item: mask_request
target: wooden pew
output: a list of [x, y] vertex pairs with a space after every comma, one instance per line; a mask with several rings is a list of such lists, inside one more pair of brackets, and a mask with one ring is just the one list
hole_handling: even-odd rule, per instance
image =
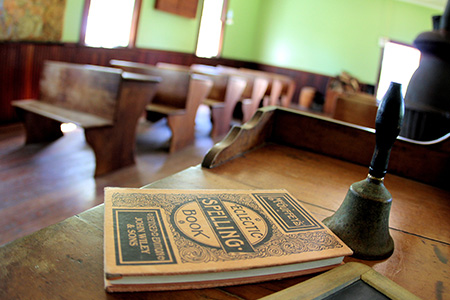
[[291, 104], [296, 85], [294, 80], [287, 76], [275, 73], [267, 72], [263, 71], [244, 68], [240, 68], [239, 70], [268, 78], [269, 82], [269, 85], [266, 91], [263, 101], [263, 106], [280, 106], [288, 108]]
[[338, 120], [339, 120], [366, 127], [375, 128], [375, 122], [378, 106], [375, 96], [363, 93], [341, 93], [336, 97], [336, 101], [334, 110], [332, 113], [332, 118]]
[[244, 123], [250, 120], [259, 107], [269, 85], [269, 78], [266, 76], [261, 76], [261, 74], [257, 74], [249, 72], [245, 72], [239, 69], [221, 65], [215, 66], [221, 73], [244, 77], [247, 81], [247, 85], [243, 92], [240, 100], [242, 113], [242, 122]]
[[162, 80], [158, 87], [155, 95], [146, 106], [147, 120], [154, 122], [165, 117], [171, 130], [172, 135], [168, 152], [172, 153], [192, 144], [195, 139], [195, 118], [199, 106], [208, 94], [212, 86], [212, 81], [207, 77], [196, 74], [192, 74], [190, 70], [174, 69], [165, 69], [146, 64], [120, 60], [111, 60], [110, 65], [127, 71], [149, 75], [161, 77]]
[[213, 81], [213, 85], [208, 96], [203, 100], [203, 104], [207, 105], [210, 108], [212, 125], [211, 136], [213, 137], [224, 136], [230, 129], [234, 109], [248, 83], [244, 77], [221, 73], [215, 67], [203, 65], [195, 65], [188, 66], [157, 62], [156, 66], [162, 68], [188, 70], [196, 74], [207, 76]]
[[144, 111], [146, 103], [156, 93], [156, 87], [160, 80], [158, 77], [135, 74], [112, 68], [50, 61], [45, 61], [40, 81], [40, 99], [17, 100], [12, 103], [19, 117], [24, 123], [26, 130], [26, 144], [54, 141], [63, 135], [60, 128], [61, 123], [69, 122], [74, 123], [83, 128], [87, 142], [94, 151], [96, 159], [95, 177], [135, 163], [134, 153], [136, 128], [138, 119]]

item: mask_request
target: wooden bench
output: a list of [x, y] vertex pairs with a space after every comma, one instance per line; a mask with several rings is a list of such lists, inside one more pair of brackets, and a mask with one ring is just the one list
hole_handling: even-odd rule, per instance
[[216, 67], [220, 73], [243, 77], [246, 79], [247, 83], [246, 87], [243, 92], [239, 101], [241, 105], [242, 121], [244, 123], [250, 120], [259, 107], [265, 95], [269, 85], [269, 78], [260, 74], [253, 73], [249, 72], [245, 72], [239, 69], [221, 65], [216, 66]]
[[154, 94], [160, 78], [130, 73], [117, 69], [88, 65], [83, 65], [50, 61], [45, 61], [40, 81], [40, 94], [39, 99], [33, 99], [13, 101], [13, 105], [19, 118], [23, 121], [26, 129], [26, 144], [54, 141], [63, 135], [59, 125], [67, 122], [74, 123], [83, 128], [87, 142], [93, 150], [96, 158], [95, 176], [101, 175], [126, 166], [134, 164], [135, 140], [137, 121], [144, 111], [145, 105]]
[[244, 77], [227, 74], [220, 72], [216, 68], [211, 66], [194, 64], [190, 66], [186, 66], [167, 63], [157, 63], [156, 66], [161, 68], [176, 69], [181, 69], [188, 70], [196, 74], [200, 74], [206, 76], [212, 80], [213, 85], [207, 97], [203, 100], [203, 104], [207, 105], [210, 109], [212, 126], [211, 135], [213, 137], [223, 136], [230, 130], [234, 107], [241, 97], [247, 84], [247, 81]]
[[162, 80], [158, 87], [155, 95], [152, 99], [146, 106], [147, 120], [154, 122], [165, 117], [172, 132], [169, 149], [171, 153], [179, 150], [193, 143], [195, 139], [195, 118], [199, 106], [208, 94], [212, 86], [212, 81], [206, 77], [196, 74], [192, 74], [190, 70], [174, 69], [165, 69], [146, 64], [120, 60], [111, 60], [110, 65], [127, 71], [160, 77]]
[[376, 116], [378, 108], [378, 103], [375, 96], [363, 93], [342, 93], [337, 97], [334, 111], [332, 117], [334, 119], [343, 121], [358, 125], [367, 127], [371, 128], [375, 128], [375, 124]]
[[283, 75], [275, 73], [263, 71], [244, 68], [240, 68], [239, 70], [245, 72], [261, 76], [267, 78], [269, 82], [263, 101], [263, 106], [279, 106], [288, 108], [291, 104], [296, 85], [294, 80], [288, 76]]

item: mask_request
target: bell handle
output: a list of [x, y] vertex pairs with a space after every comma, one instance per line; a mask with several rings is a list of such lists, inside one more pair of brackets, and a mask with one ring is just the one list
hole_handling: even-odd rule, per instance
[[376, 118], [376, 143], [369, 169], [369, 174], [376, 178], [384, 178], [387, 171], [391, 149], [400, 132], [403, 121], [404, 113], [404, 102], [401, 90], [401, 84], [395, 82], [391, 82], [389, 88], [383, 98], [378, 108]]

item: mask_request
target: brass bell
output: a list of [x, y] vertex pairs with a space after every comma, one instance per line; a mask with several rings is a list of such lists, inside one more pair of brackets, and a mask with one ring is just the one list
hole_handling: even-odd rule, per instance
[[401, 91], [401, 84], [391, 82], [390, 86], [382, 100], [377, 112], [376, 121], [376, 143], [367, 178], [361, 181], [352, 184], [343, 202], [335, 214], [322, 221], [328, 227], [354, 251], [353, 256], [360, 259], [373, 260], [383, 259], [391, 256], [394, 250], [394, 243], [389, 231], [389, 219], [392, 197], [383, 182], [387, 169], [391, 149], [400, 131], [404, 114], [404, 103]]

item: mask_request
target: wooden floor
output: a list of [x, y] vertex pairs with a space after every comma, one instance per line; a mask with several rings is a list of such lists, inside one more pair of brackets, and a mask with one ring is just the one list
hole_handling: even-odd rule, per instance
[[136, 146], [137, 154], [137, 164], [97, 178], [93, 177], [95, 166], [94, 153], [86, 143], [82, 129], [77, 129], [52, 143], [43, 145], [24, 145], [25, 133], [21, 124], [0, 126], [0, 245], [16, 239], [102, 203], [104, 187], [110, 186], [123, 187], [140, 187], [191, 166], [199, 164], [206, 153], [219, 139], [214, 141], [208, 136], [211, 129], [208, 108], [201, 106], [196, 121], [196, 143], [181, 151], [170, 155], [167, 150], [170, 137], [170, 132], [164, 120], [151, 124], [143, 120], [139, 123]]

